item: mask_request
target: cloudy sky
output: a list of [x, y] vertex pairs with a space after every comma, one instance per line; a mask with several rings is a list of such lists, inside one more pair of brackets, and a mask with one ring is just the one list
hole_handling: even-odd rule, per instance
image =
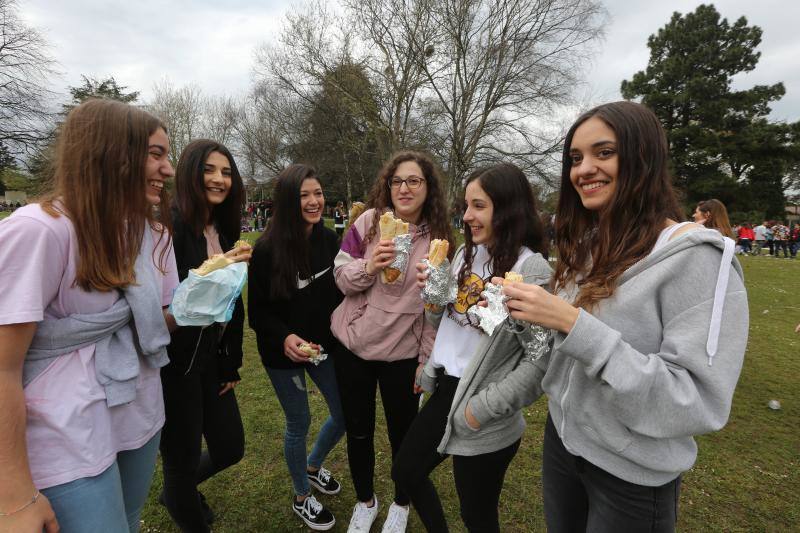
[[[293, 3], [286, 0], [140, 0], [136, 2], [113, 0], [21, 0], [21, 16], [31, 25], [41, 30], [52, 46], [51, 53], [60, 64], [61, 77], [53, 82], [65, 91], [67, 86], [79, 85], [81, 74], [101, 78], [113, 75], [120, 84], [141, 92], [145, 102], [155, 82], [167, 79], [177, 86], [196, 82], [206, 94], [240, 94], [246, 92], [250, 84], [254, 50], [259, 45], [277, 37], [283, 15]], [[685, 14], [702, 3], [694, 0], [672, 0], [668, 2], [645, 2], [638, 0], [607, 0], [606, 6], [610, 14], [605, 40], [599, 43], [582, 92], [593, 103], [618, 99], [620, 82], [646, 66], [649, 55], [646, 45], [647, 37], [666, 24], [674, 10]], [[800, 121], [800, 34], [797, 23], [800, 18], [800, 3], [796, 0], [721, 0], [714, 3], [718, 11], [732, 22], [743, 14], [751, 24], [759, 25], [764, 32], [760, 49], [762, 57], [755, 71], [736, 77], [735, 87], [741, 88], [784, 81], [787, 95], [772, 107], [775, 120]]]

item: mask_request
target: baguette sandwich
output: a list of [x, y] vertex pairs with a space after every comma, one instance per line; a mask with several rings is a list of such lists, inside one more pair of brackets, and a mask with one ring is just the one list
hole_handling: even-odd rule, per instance
[[192, 270], [196, 275], [203, 276], [207, 275], [214, 271], [224, 268], [235, 262], [221, 254], [216, 254], [206, 260], [197, 268]]
[[[396, 219], [391, 212], [386, 212], [381, 216], [379, 221], [380, 235], [380, 240], [391, 240], [397, 236], [409, 233], [409, 224], [399, 219]], [[398, 280], [401, 274], [400, 270], [386, 266], [381, 273], [381, 278], [384, 283], [392, 283]]]
[[447, 257], [449, 249], [449, 241], [442, 239], [433, 239], [430, 244], [428, 256], [428, 260], [431, 267], [439, 267]]

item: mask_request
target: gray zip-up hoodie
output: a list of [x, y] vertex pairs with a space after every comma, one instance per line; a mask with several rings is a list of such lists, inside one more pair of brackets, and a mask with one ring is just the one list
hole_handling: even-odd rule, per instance
[[[530, 327], [523, 327], [508, 319], [490, 336], [483, 334], [459, 382], [448, 416], [444, 435], [437, 448], [440, 453], [467, 456], [489, 453], [505, 448], [521, 438], [525, 428], [525, 423], [521, 409], [535, 400], [541, 395], [540, 383], [546, 369], [546, 356], [536, 360], [526, 354], [525, 346], [532, 338]], [[553, 273], [549, 264], [538, 252], [523, 262], [518, 271], [526, 283], [547, 285]], [[434, 392], [436, 380], [436, 370], [430, 357], [418, 378], [419, 385], [428, 392]], [[473, 429], [466, 422], [465, 413], [468, 403], [472, 413], [480, 424], [480, 429]], [[426, 318], [437, 326], [442, 314], [432, 314], [426, 311]]]
[[[612, 297], [601, 301], [590, 313], [582, 309], [569, 335], [556, 334], [547, 371], [541, 385], [549, 400], [549, 412], [566, 449], [625, 481], [655, 487], [671, 481], [694, 464], [697, 449], [693, 436], [721, 429], [728, 419], [735, 387], [741, 370], [748, 336], [748, 305], [741, 266], [733, 256], [734, 242], [711, 230], [694, 230], [674, 239], [624, 272]], [[572, 301], [575, 288], [560, 296]]]

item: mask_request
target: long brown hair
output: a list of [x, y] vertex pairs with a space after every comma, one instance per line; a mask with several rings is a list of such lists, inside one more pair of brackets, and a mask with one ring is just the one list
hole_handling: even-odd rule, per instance
[[398, 166], [404, 162], [411, 161], [416, 162], [420, 167], [426, 180], [426, 198], [423, 204], [420, 221], [426, 221], [430, 229], [431, 239], [446, 239], [450, 243], [449, 256], [451, 260], [455, 250], [454, 241], [448, 215], [448, 211], [444, 197], [441, 174], [431, 158], [424, 153], [413, 151], [401, 151], [394, 154], [385, 164], [374, 183], [368, 199], [367, 208], [375, 208], [372, 225], [362, 243], [363, 247], [376, 236], [379, 226], [379, 218], [386, 209], [394, 210], [388, 180], [394, 176]]
[[[169, 216], [162, 216], [159, 222], [156, 211], [147, 202], [145, 191], [145, 167], [148, 155], [148, 137], [164, 126], [158, 119], [137, 107], [111, 100], [88, 100], [72, 110], [61, 127], [56, 144], [53, 180], [50, 191], [41, 199], [42, 208], [53, 216], [65, 215], [72, 221], [77, 240], [77, 268], [75, 284], [84, 290], [111, 291], [135, 283], [135, 262], [140, 250], [146, 224], [160, 232], [159, 244], [162, 238], [169, 239]], [[161, 271], [166, 268], [165, 259], [169, 244], [168, 240], [157, 263]], [[166, 186], [161, 193], [162, 210], [168, 205]]]
[[696, 208], [703, 213], [706, 217], [703, 225], [708, 228], [717, 230], [724, 236], [732, 238], [734, 237], [725, 205], [720, 201], [716, 199], [709, 199], [711, 200], [700, 201]]
[[[222, 144], [208, 139], [197, 139], [186, 146], [180, 156], [176, 170], [175, 182], [174, 205], [182, 221], [193, 230], [195, 237], [199, 237], [209, 222], [213, 222], [219, 232], [231, 245], [241, 237], [241, 215], [245, 200], [245, 193], [242, 179], [230, 150]], [[231, 185], [226, 198], [222, 203], [212, 208], [210, 214], [205, 187], [205, 167], [207, 159], [213, 151], [219, 153], [227, 158], [231, 169]]]
[[273, 214], [268, 227], [256, 242], [256, 248], [265, 247], [271, 252], [270, 274], [272, 281], [270, 285], [270, 298], [274, 300], [289, 299], [297, 284], [297, 279], [306, 279], [311, 275], [310, 256], [311, 252], [309, 238], [306, 232], [307, 225], [303, 217], [301, 206], [301, 189], [304, 181], [309, 179], [318, 180], [317, 173], [313, 167], [303, 164], [292, 164], [280, 172], [274, 181], [273, 202]]
[[[521, 169], [512, 164], [496, 164], [477, 170], [467, 178], [465, 186], [476, 181], [492, 201], [493, 211], [491, 223], [493, 240], [487, 247], [491, 260], [490, 275], [495, 276], [503, 276], [505, 272], [510, 271], [519, 258], [520, 248], [525, 246], [547, 258], [548, 248], [542, 222], [537, 209], [534, 193], [529, 181]], [[463, 263], [458, 276], [459, 286], [463, 286], [471, 273], [475, 250], [469, 225], [465, 224], [464, 229], [465, 243]]]
[[[568, 131], [563, 149], [561, 187], [555, 222], [558, 259], [555, 275], [556, 288], [562, 288], [571, 283], [578, 283], [579, 290], [574, 304], [589, 309], [601, 300], [613, 294], [617, 281], [623, 272], [650, 253], [668, 218], [678, 221], [683, 220], [683, 214], [679, 206], [668, 169], [668, 147], [665, 133], [658, 119], [652, 111], [643, 105], [631, 102], [623, 101], [599, 106], [581, 115]], [[580, 197], [572, 184], [570, 177], [572, 162], [570, 151], [574, 134], [578, 127], [592, 117], [597, 117], [613, 130], [617, 139], [618, 170], [615, 189], [612, 196], [598, 213], [584, 208]]]

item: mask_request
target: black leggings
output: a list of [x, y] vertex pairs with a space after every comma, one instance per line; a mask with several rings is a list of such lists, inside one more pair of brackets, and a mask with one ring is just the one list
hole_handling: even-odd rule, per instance
[[[393, 479], [409, 496], [427, 532], [447, 532], [448, 528], [441, 503], [435, 488], [428, 476], [448, 456], [438, 453], [437, 448], [443, 437], [448, 416], [459, 381], [456, 377], [439, 375], [436, 391], [425, 404], [412, 425], [395, 459], [392, 474]], [[472, 456], [453, 456], [453, 471], [455, 484], [460, 503], [460, 515], [469, 532], [491, 533], [500, 531], [498, 509], [505, 474], [520, 445], [520, 439], [511, 445], [498, 451]]]
[[[348, 460], [352, 478], [358, 500], [362, 502], [368, 502], [374, 495], [374, 471], [375, 461], [374, 438], [376, 407], [376, 387], [380, 387], [381, 396], [393, 459], [418, 411], [419, 395], [413, 392], [415, 375], [418, 364], [416, 358], [388, 362], [382, 361], [369, 361], [362, 359], [343, 346], [334, 353], [334, 362], [346, 427]], [[394, 501], [399, 505], [409, 505], [408, 496], [395, 484]]]
[[[164, 497], [166, 506], [174, 521], [183, 532], [210, 532], [204, 519], [197, 490], [197, 485], [222, 470], [240, 461], [244, 453], [244, 432], [236, 398], [233, 389], [220, 397], [220, 383], [215, 370], [209, 369], [202, 372], [192, 372], [188, 375], [179, 375], [167, 370], [162, 371], [162, 380], [165, 400], [166, 422], [162, 431], [160, 447], [164, 476]], [[207, 451], [202, 451], [202, 437], [206, 440]]]
[[569, 533], [577, 531], [588, 531], [600, 533], [630, 532], [667, 533], [675, 531], [680, 485], [680, 477], [659, 487], [638, 485], [621, 479], [605, 471], [579, 456], [574, 456], [567, 451], [553, 424], [552, 420], [548, 414], [544, 437], [542, 477], [545, 518], [548, 531], [554, 533]]

